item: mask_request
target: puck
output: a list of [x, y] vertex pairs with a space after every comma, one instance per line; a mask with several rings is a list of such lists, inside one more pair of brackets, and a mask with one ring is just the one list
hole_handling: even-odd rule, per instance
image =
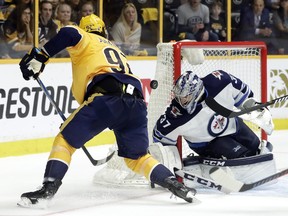
[[156, 89], [158, 86], [158, 81], [156, 80], [151, 80], [150, 85], [150, 86], [152, 89]]

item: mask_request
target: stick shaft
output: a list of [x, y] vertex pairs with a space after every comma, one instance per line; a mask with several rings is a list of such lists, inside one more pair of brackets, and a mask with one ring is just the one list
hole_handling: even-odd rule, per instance
[[228, 109], [217, 102], [214, 98], [210, 97], [205, 98], [205, 102], [207, 105], [209, 107], [218, 114], [219, 114], [225, 117], [230, 118], [236, 117], [241, 115], [246, 114], [251, 112], [262, 108], [267, 107], [276, 103], [288, 100], [288, 95], [284, 95], [284, 96], [274, 99], [265, 103], [260, 104], [249, 108], [244, 109], [240, 111], [235, 111], [235, 112], [229, 109]]
[[[64, 122], [66, 119], [65, 115], [64, 114], [60, 109], [52, 98], [47, 89], [39, 77], [37, 77], [36, 80], [46, 96], [57, 112], [61, 117]], [[89, 152], [85, 146], [83, 144], [82, 149], [88, 158], [94, 166], [97, 166], [105, 163], [110, 160], [115, 152], [113, 152], [105, 158], [98, 160], [94, 159]]]

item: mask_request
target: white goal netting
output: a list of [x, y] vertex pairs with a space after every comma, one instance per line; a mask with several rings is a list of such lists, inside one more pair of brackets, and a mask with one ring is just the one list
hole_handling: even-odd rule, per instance
[[[176, 42], [172, 43], [161, 43], [157, 45], [157, 62], [154, 80], [158, 80], [158, 88], [151, 91], [148, 107], [148, 126], [149, 142], [151, 146], [152, 142], [152, 131], [155, 124], [160, 115], [165, 111], [172, 98], [171, 91], [175, 80], [180, 76], [181, 72], [190, 70], [194, 72], [199, 76], [202, 77], [215, 70], [221, 69], [228, 72], [241, 79], [249, 85], [253, 91], [256, 98], [260, 101], [266, 100], [267, 88], [266, 68], [267, 54], [266, 48], [263, 43], [243, 42]], [[103, 183], [107, 184], [135, 186], [144, 185], [148, 185], [148, 181], [143, 177], [135, 174], [126, 167], [122, 158], [119, 158], [116, 154], [107, 164], [104, 168], [96, 173], [93, 181], [98, 184]], [[193, 64], [182, 56], [184, 48], [189, 53], [199, 52], [200, 49], [204, 56], [204, 62], [201, 64]], [[192, 152], [186, 144], [179, 138], [178, 149], [183, 158]], [[253, 130], [261, 137], [265, 136], [257, 127], [250, 125]]]

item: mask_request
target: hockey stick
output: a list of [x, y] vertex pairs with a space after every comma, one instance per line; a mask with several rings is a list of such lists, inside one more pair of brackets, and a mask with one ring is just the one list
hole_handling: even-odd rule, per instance
[[243, 192], [254, 188], [259, 186], [276, 179], [287, 174], [288, 174], [288, 169], [285, 169], [279, 172], [262, 179], [259, 180], [255, 182], [246, 184], [234, 178], [222, 169], [219, 167], [213, 167], [209, 172], [212, 179], [216, 181], [217, 183], [222, 185], [227, 188], [233, 192]]
[[233, 111], [219, 104], [215, 99], [211, 97], [207, 97], [205, 100], [205, 101], [208, 106], [209, 107], [218, 114], [222, 115], [224, 117], [231, 118], [235, 117], [260, 109], [274, 104], [280, 102], [287, 100], [288, 100], [288, 95], [284, 95], [284, 96], [274, 99], [265, 103], [262, 103], [258, 105], [248, 108], [238, 111]]
[[[36, 78], [35, 78], [41, 88], [53, 106], [56, 110], [57, 112], [61, 117], [64, 122], [66, 119], [65, 115], [63, 113], [60, 109], [56, 104], [47, 90], [45, 86], [39, 77], [38, 77]], [[105, 158], [97, 160], [92, 157], [85, 146], [82, 146], [82, 149], [93, 165], [96, 166], [101, 165], [107, 162], [111, 159], [115, 152], [114, 150], [110, 155], [109, 155]]]
[[180, 178], [188, 180], [186, 181], [191, 181], [201, 185], [209, 188], [216, 189], [227, 194], [231, 192], [231, 191], [226, 188], [225, 188], [221, 185], [209, 179], [204, 178], [197, 175], [186, 172], [175, 167], [174, 168], [174, 172], [176, 176], [176, 177], [180, 177]]

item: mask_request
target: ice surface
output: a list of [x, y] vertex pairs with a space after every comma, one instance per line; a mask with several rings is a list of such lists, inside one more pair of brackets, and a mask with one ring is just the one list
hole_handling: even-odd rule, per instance
[[[180, 199], [170, 198], [171, 193], [159, 187], [152, 189], [148, 187], [135, 188], [121, 187], [109, 187], [101, 185], [94, 185], [92, 182], [95, 172], [103, 166], [93, 166], [82, 151], [78, 150], [74, 155], [70, 168], [64, 179], [61, 187], [47, 209], [28, 209], [19, 207], [15, 204], [20, 200], [20, 195], [24, 192], [35, 190], [41, 184], [48, 153], [16, 157], [12, 157], [0, 158], [0, 216], [15, 216], [13, 215], [32, 216], [36, 215], [43, 216], [77, 216], [79, 215], [92, 216], [144, 215], [152, 216], [154, 215], [173, 216], [178, 215], [182, 216], [186, 215], [201, 216], [234, 215], [239, 216], [250, 215], [272, 216], [288, 215], [288, 175], [279, 178], [277, 183], [270, 185], [265, 185], [243, 193], [234, 193], [227, 195], [211, 189], [199, 189], [196, 197], [198, 200], [194, 203], [190, 204]], [[288, 167], [288, 131], [276, 131], [269, 139], [274, 146], [274, 153], [278, 171]], [[95, 158], [103, 158], [107, 153], [108, 146], [104, 147], [90, 147], [88, 149]]]

